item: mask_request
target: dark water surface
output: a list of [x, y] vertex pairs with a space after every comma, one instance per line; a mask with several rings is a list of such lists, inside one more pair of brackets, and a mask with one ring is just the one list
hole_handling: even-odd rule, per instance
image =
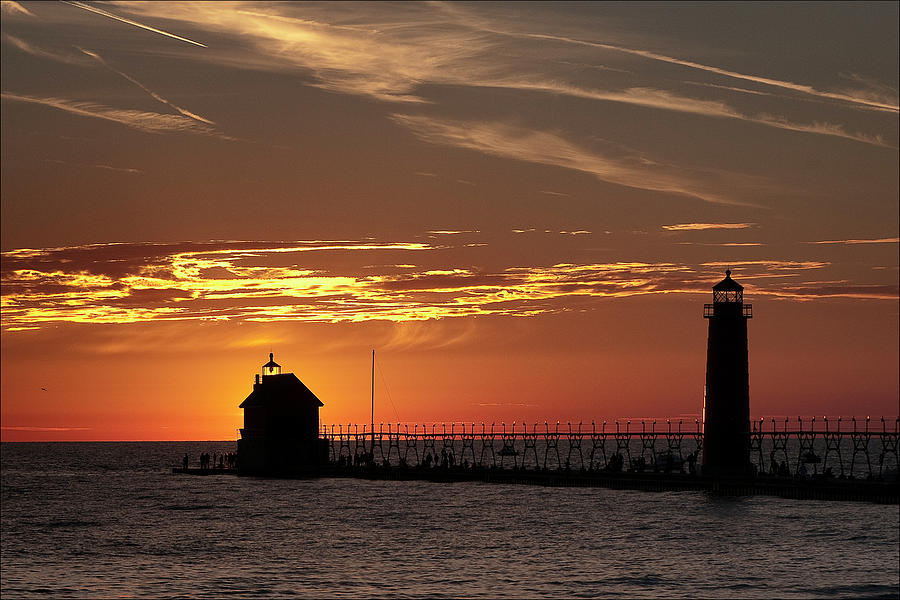
[[771, 497], [715, 498], [700, 492], [647, 492], [576, 488], [551, 488], [489, 484], [370, 481], [348, 479], [272, 480], [226, 476], [193, 477], [170, 474], [182, 455], [235, 450], [234, 442], [161, 442], [157, 443], [2, 443], [2, 548], [0, 555], [0, 592], [4, 598], [65, 597], [617, 597], [814, 597], [897, 598], [900, 593], [900, 512], [897, 507], [860, 503], [785, 500]]

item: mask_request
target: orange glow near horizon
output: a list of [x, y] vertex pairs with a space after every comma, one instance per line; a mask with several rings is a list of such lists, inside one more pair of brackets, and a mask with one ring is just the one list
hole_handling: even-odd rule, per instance
[[713, 286], [730, 268], [754, 308], [749, 340], [752, 415], [896, 415], [900, 398], [900, 191], [897, 4], [799, 3], [795, 5], [657, 5], [652, 12], [631, 3], [291, 3], [123, 2], [99, 12], [79, 3], [2, 3], [0, 242], [0, 440], [122, 440], [234, 439], [243, 419], [238, 405], [270, 353], [323, 400], [322, 423], [368, 423], [371, 350], [377, 350], [376, 422], [592, 422], [697, 417], [702, 399], [707, 334], [702, 312]]
[[[562, 312], [541, 317], [492, 317], [485, 320], [451, 319], [398, 323], [379, 321], [341, 324], [189, 322], [100, 325], [71, 324], [4, 335], [2, 440], [126, 440], [235, 439], [243, 417], [237, 406], [250, 391], [253, 378], [272, 350], [283, 371], [296, 373], [326, 404], [320, 411], [322, 424], [368, 423], [371, 347], [377, 348], [376, 423], [408, 424], [464, 422], [584, 422], [620, 419], [683, 419], [687, 424], [699, 417], [705, 362], [705, 323], [698, 317], [703, 298], [615, 299], [600, 314]], [[819, 347], [829, 338], [842, 335], [842, 326], [799, 340], [794, 331], [811, 326], [807, 303], [754, 302], [756, 318], [750, 323], [752, 415], [852, 415], [858, 412], [891, 416], [895, 382], [878, 374], [889, 372], [893, 358], [860, 345], [823, 353]], [[53, 339], [81, 358], [56, 364], [42, 338]], [[846, 325], [877, 338], [876, 321]], [[796, 356], [788, 362], [778, 358], [778, 353], [789, 343]], [[15, 354], [6, 352], [12, 338]], [[870, 310], [881, 304], [870, 300]], [[834, 306], [836, 316], [845, 310]]]

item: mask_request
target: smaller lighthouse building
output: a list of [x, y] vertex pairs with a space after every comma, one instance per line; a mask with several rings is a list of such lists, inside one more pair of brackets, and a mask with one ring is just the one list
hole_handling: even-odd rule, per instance
[[239, 406], [244, 412], [244, 427], [240, 429], [240, 438], [238, 442], [238, 469], [243, 474], [260, 474], [281, 475], [294, 474], [309, 470], [319, 464], [322, 452], [318, 434], [319, 420], [319, 408], [324, 405], [315, 394], [292, 373], [282, 373], [281, 367], [270, 352], [268, 362], [262, 366], [261, 373], [256, 375], [252, 391]]

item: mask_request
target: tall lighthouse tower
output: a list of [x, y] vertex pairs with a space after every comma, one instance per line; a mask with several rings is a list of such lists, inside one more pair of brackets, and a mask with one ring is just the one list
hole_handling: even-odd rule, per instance
[[727, 269], [725, 279], [713, 286], [713, 304], [704, 304], [704, 318], [709, 319], [706, 379], [704, 402], [704, 430], [702, 460], [703, 473], [709, 475], [744, 475], [750, 470], [749, 409], [749, 374], [747, 320], [752, 317], [752, 305], [743, 303], [743, 287], [731, 278], [731, 271]]

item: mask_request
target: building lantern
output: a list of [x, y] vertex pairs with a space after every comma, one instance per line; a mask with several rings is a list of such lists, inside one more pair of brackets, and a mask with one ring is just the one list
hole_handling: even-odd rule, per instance
[[278, 363], [274, 362], [273, 353], [270, 352], [269, 357], [269, 362], [263, 365], [262, 370], [262, 376], [281, 375], [281, 367]]

